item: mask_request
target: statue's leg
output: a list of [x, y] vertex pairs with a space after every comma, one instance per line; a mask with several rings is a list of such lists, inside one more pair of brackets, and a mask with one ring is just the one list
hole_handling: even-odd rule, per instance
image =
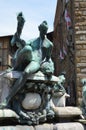
[[25, 61], [23, 60], [27, 59], [29, 65], [29, 61], [30, 63], [32, 59], [32, 48], [28, 45], [29, 46], [25, 46], [24, 49], [23, 47], [17, 56], [14, 67], [14, 70], [19, 70], [16, 68], [20, 68], [18, 67], [22, 65], [21, 64]]
[[12, 88], [7, 98], [6, 99], [4, 104], [1, 104], [5, 107], [6, 107], [15, 95], [23, 88], [26, 81], [29, 75], [36, 72], [40, 67], [40, 64], [34, 61], [32, 61], [26, 68], [22, 75], [20, 77], [14, 84], [12, 87]]
[[26, 69], [25, 67], [25, 72], [29, 74], [29, 75], [36, 72], [40, 69], [40, 64], [38, 62], [32, 61], [31, 61], [29, 65], [27, 65]]

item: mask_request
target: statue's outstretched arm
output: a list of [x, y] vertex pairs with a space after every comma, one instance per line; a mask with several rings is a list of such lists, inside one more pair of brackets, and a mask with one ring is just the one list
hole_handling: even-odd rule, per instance
[[11, 41], [11, 45], [13, 46], [16, 42], [18, 42], [22, 44], [25, 44], [25, 41], [20, 38], [22, 31], [25, 21], [24, 16], [23, 18], [23, 14], [24, 13], [20, 12], [17, 17], [17, 28], [16, 32], [13, 37]]
[[20, 38], [20, 36], [22, 32], [22, 31], [25, 21], [24, 17], [22, 12], [20, 12], [17, 17], [17, 22], [18, 20], [17, 27], [17, 31], [16, 32], [19, 38]]

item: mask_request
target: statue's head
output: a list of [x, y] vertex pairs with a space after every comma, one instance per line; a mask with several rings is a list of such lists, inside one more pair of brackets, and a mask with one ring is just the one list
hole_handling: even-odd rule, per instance
[[47, 21], [43, 21], [38, 27], [38, 28], [40, 32], [41, 33], [46, 34], [48, 29], [48, 26]]

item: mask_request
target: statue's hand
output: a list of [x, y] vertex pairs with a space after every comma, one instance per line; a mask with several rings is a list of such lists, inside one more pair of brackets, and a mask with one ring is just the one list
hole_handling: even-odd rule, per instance
[[17, 27], [17, 31], [16, 32], [19, 38], [20, 38], [20, 36], [22, 32], [22, 31], [25, 21], [24, 17], [22, 12], [20, 12], [17, 17], [17, 22], [18, 20]]
[[22, 12], [20, 12], [17, 17], [18, 22], [20, 23], [24, 23], [25, 21], [24, 17]]

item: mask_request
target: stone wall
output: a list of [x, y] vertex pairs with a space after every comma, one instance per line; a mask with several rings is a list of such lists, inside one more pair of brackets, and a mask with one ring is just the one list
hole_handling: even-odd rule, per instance
[[76, 81], [77, 85], [76, 84], [77, 88], [76, 88], [77, 90], [77, 105], [80, 105], [81, 101], [82, 93], [82, 86], [80, 82], [80, 81], [82, 78], [86, 78], [86, 0], [74, 0], [75, 15], [74, 19], [75, 17], [75, 42], [76, 52], [75, 56], [76, 64], [76, 79], [77, 77]]
[[[60, 74], [65, 71], [66, 73], [65, 78], [66, 76], [66, 82], [64, 87], [65, 87], [67, 92], [70, 96], [70, 97], [67, 101], [67, 105], [70, 105], [75, 106], [76, 104], [76, 78], [75, 67], [76, 69], [75, 64], [75, 54], [74, 39], [75, 41], [74, 36], [74, 0], [69, 0], [68, 4], [66, 6], [65, 0], [58, 0], [56, 10], [54, 22], [54, 29], [53, 42], [54, 44], [53, 59], [55, 67], [55, 74], [56, 76]], [[70, 29], [68, 31], [66, 24], [65, 16], [61, 14], [64, 14], [66, 8], [67, 10], [71, 20], [71, 25], [72, 25]], [[62, 48], [64, 48], [65, 46], [66, 54], [65, 56], [64, 53], [63, 54], [63, 59], [61, 59], [61, 55], [60, 57], [61, 51], [64, 52]]]

